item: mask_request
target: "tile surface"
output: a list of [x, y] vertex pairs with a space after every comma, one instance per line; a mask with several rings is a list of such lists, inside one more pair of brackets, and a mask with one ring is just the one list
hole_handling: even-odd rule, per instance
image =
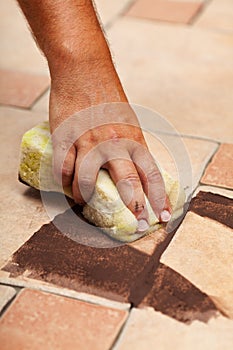
[[231, 266], [233, 266], [232, 254], [233, 244], [233, 230], [229, 227], [217, 221], [209, 218], [200, 216], [192, 212], [188, 212], [184, 220], [166, 251], [162, 254], [161, 262], [165, 264], [186, 278], [202, 291], [209, 295], [220, 310], [233, 319], [232, 296], [233, 298], [233, 272]]
[[199, 136], [232, 143], [232, 131], [233, 127], [232, 112], [233, 88], [233, 71], [232, 67], [233, 53], [233, 34], [228, 34], [208, 31], [204, 31], [196, 27], [184, 27], [161, 24], [135, 19], [129, 17], [117, 21], [108, 33], [109, 39], [118, 71], [127, 94], [131, 102], [146, 106], [156, 111], [166, 118], [180, 133]]
[[233, 31], [233, 12], [232, 1], [230, 0], [211, 0], [205, 9], [197, 19], [194, 26], [198, 26], [202, 28], [207, 29], [223, 31]]
[[2, 285], [0, 285], [0, 313], [2, 310], [9, 301], [13, 298], [16, 293], [16, 290], [14, 288]]
[[33, 39], [26, 22], [16, 1], [12, 0], [7, 1], [1, 1], [0, 4], [1, 21], [0, 26], [0, 67], [5, 69], [42, 74], [48, 74], [48, 68], [46, 60], [40, 52]]
[[131, 0], [120, 0], [116, 1], [102, 0], [95, 0], [96, 7], [99, 15], [104, 26], [109, 25], [107, 26], [111, 25], [111, 22], [116, 19], [116, 17], [120, 15], [124, 10], [128, 8], [128, 7], [131, 2]]
[[202, 6], [202, 2], [168, 1], [155, 0], [157, 1], [151, 0], [137, 0], [132, 6], [129, 10], [128, 15], [137, 17], [142, 18], [164, 21], [179, 23], [183, 23], [187, 24], [191, 22], [201, 8]]
[[32, 105], [45, 91], [48, 88], [50, 80], [47, 76], [37, 75], [19, 72], [13, 71], [4, 70], [0, 70], [0, 104], [26, 108], [30, 108]]
[[122, 310], [116, 310], [82, 302], [67, 298], [32, 290], [26, 289], [21, 292], [1, 319], [0, 336], [1, 350], [18, 348], [25, 349], [33, 348], [34, 349], [62, 349], [66, 348], [73, 349], [109, 349], [127, 317], [127, 312]]
[[211, 162], [208, 166], [201, 180], [203, 184], [213, 185], [233, 189], [233, 144], [222, 144], [219, 148], [217, 152], [214, 156]]
[[141, 350], [149, 350], [157, 348], [157, 349], [164, 350], [176, 349], [183, 350], [189, 349], [190, 350], [217, 350], [221, 349], [228, 350], [232, 350], [233, 334], [233, 321], [232, 321], [220, 316], [212, 318], [208, 322], [203, 322], [195, 321], [188, 325], [183, 324], [150, 309], [145, 310], [133, 309], [120, 337], [114, 349], [115, 350], [126, 350], [130, 349]]

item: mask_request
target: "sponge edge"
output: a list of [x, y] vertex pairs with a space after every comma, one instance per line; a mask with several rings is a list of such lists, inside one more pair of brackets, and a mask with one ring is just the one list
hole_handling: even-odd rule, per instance
[[[155, 215], [146, 197], [145, 197], [149, 213], [149, 222], [150, 228], [144, 232], [137, 232], [137, 220], [130, 210], [126, 207], [121, 199], [116, 187], [107, 171], [101, 169], [98, 175], [94, 192], [90, 201], [83, 207], [83, 215], [89, 222], [100, 228], [114, 239], [124, 242], [131, 242], [159, 228], [161, 225]], [[26, 132], [22, 138], [20, 159], [19, 172], [19, 176], [22, 181], [39, 190], [61, 192], [61, 187], [53, 180], [52, 167], [52, 147], [48, 122], [43, 122]], [[166, 192], [169, 197], [173, 211], [172, 220], [176, 220], [183, 212], [183, 207], [185, 200], [185, 194], [178, 181], [172, 179], [168, 173], [162, 171]], [[71, 186], [64, 189], [65, 196], [72, 198]]]

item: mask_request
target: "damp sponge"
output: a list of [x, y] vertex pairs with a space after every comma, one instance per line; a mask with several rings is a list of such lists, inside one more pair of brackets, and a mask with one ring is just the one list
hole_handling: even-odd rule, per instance
[[[113, 238], [123, 242], [131, 242], [157, 229], [161, 226], [150, 205], [146, 197], [145, 197], [149, 213], [149, 222], [150, 228], [144, 232], [137, 232], [138, 223], [135, 217], [131, 212], [124, 204], [120, 197], [116, 187], [107, 171], [101, 169], [98, 175], [94, 192], [91, 199], [83, 208], [83, 215], [89, 222], [97, 226]], [[19, 172], [19, 176], [20, 180], [37, 189], [45, 191], [61, 191], [61, 188], [54, 180], [52, 172], [52, 147], [48, 122], [43, 122], [26, 132], [22, 138], [20, 159]], [[173, 211], [172, 218], [173, 220], [182, 214], [185, 197], [184, 191], [180, 187], [179, 182], [171, 178], [166, 172], [162, 172], [166, 191], [169, 197]], [[72, 198], [71, 186], [63, 189], [66, 196]]]

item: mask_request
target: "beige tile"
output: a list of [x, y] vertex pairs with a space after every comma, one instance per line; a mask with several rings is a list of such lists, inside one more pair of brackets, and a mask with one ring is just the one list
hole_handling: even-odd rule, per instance
[[184, 324], [150, 309], [141, 310], [134, 308], [131, 312], [128, 320], [114, 349], [115, 350], [126, 350], [130, 349], [139, 350], [149, 350], [153, 349], [166, 350], [176, 349], [183, 350], [189, 349], [190, 350], [217, 350], [221, 349], [228, 350], [232, 349], [233, 335], [233, 322], [221, 316], [211, 318], [208, 323], [196, 321], [188, 325]]
[[6, 305], [14, 296], [16, 294], [16, 290], [14, 288], [2, 285], [0, 285], [0, 313], [2, 310]]
[[173, 26], [135, 19], [125, 18], [116, 22], [109, 32], [109, 39], [114, 55], [114, 59], [123, 84], [131, 102], [143, 105], [156, 111], [166, 118], [180, 133], [204, 137], [231, 142], [233, 126], [232, 111], [233, 89], [233, 71], [232, 67], [233, 51], [233, 35], [206, 31], [196, 27]]
[[18, 71], [0, 70], [0, 104], [13, 106], [25, 108], [30, 108], [33, 104], [45, 91], [49, 87], [50, 79], [46, 76], [24, 73]]
[[4, 315], [1, 320], [0, 335], [1, 349], [26, 349], [30, 348], [37, 349], [62, 349], [66, 348], [71, 349], [109, 349], [119, 332], [126, 319], [127, 315], [126, 311], [103, 307], [63, 297], [28, 289], [25, 289], [20, 293]]
[[150, 19], [154, 20], [188, 24], [193, 20], [198, 13], [202, 7], [202, 2], [178, 1], [170, 1], [156, 0], [158, 1], [150, 0], [137, 0], [132, 6], [127, 13], [127, 15], [140, 18]]
[[109, 25], [110, 25], [112, 21], [126, 9], [127, 9], [132, 0], [120, 0], [116, 1], [102, 0], [95, 0], [96, 7], [98, 11], [98, 13], [104, 26]]
[[222, 195], [223, 196], [233, 199], [233, 190], [228, 190], [221, 188], [210, 186], [200, 185], [196, 190], [194, 194], [196, 195], [199, 191], [209, 192]]
[[6, 69], [43, 74], [48, 74], [48, 70], [46, 61], [39, 51], [31, 35], [24, 18], [18, 6], [16, 1], [12, 0], [0, 1], [0, 8], [1, 17], [0, 26], [0, 49], [1, 53], [0, 58], [0, 67]]
[[46, 116], [48, 120], [49, 110], [49, 100], [50, 90], [48, 90], [39, 98], [33, 106], [32, 109], [33, 111], [41, 113], [42, 112], [44, 116]]
[[220, 310], [233, 319], [233, 309], [232, 305], [233, 289], [233, 270], [229, 267], [233, 266], [233, 258], [232, 254], [233, 244], [233, 230], [230, 228], [216, 221], [202, 217], [196, 214], [189, 212], [166, 251], [164, 253], [161, 258], [161, 262], [167, 265], [185, 277], [202, 291], [209, 295]]
[[201, 180], [202, 184], [213, 185], [233, 189], [233, 144], [222, 144], [215, 155], [205, 171], [204, 175]]
[[233, 31], [233, 4], [231, 0], [211, 0], [195, 23], [196, 26], [213, 30], [224, 31]]

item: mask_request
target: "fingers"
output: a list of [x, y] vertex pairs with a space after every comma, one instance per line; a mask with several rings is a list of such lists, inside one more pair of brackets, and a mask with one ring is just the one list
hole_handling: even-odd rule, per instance
[[151, 206], [157, 217], [163, 222], [168, 222], [171, 218], [171, 207], [170, 202], [166, 194], [164, 182], [161, 174], [152, 156], [146, 148], [140, 145], [135, 148], [132, 154], [132, 159], [134, 163], [140, 178], [142, 185], [143, 189], [147, 196]]
[[116, 185], [121, 198], [125, 204], [131, 211], [134, 214], [138, 221], [138, 231], [144, 231], [149, 228], [148, 221], [148, 213], [146, 205], [145, 198], [141, 182], [139, 176], [135, 167], [131, 159], [115, 159], [109, 161], [105, 166], [108, 170], [112, 179]]
[[87, 153], [87, 152], [80, 149], [77, 156], [75, 164], [75, 169], [73, 182], [72, 189], [73, 197], [76, 203], [82, 204], [87, 203], [90, 199], [93, 193], [95, 186], [99, 170], [103, 162], [102, 161], [101, 157], [98, 152], [91, 152]]
[[64, 186], [68, 186], [72, 184], [74, 170], [76, 157], [76, 149], [74, 145], [73, 144], [67, 153], [68, 146], [67, 148], [64, 144], [60, 144], [58, 143], [53, 145], [53, 169], [54, 177], [57, 183]]

